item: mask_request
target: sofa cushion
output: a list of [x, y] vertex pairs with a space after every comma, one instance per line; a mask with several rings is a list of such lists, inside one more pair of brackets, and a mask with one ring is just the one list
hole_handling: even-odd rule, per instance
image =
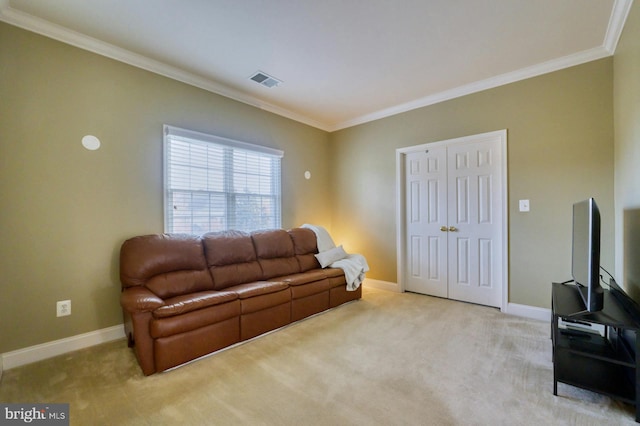
[[300, 271], [298, 262], [295, 257], [291, 257], [287, 258], [263, 259], [258, 260], [263, 270], [263, 278], [268, 279], [285, 274], [290, 274], [297, 273]]
[[[256, 319], [251, 314], [262, 311], [262, 314], [258, 315], [265, 324], [259, 326], [259, 328], [265, 328], [270, 330], [284, 325], [281, 321], [290, 322], [291, 314], [291, 295], [290, 288], [288, 287], [279, 291], [245, 299], [239, 299], [241, 306], [241, 328], [249, 324], [247, 321], [252, 322]], [[283, 314], [282, 305], [286, 305], [285, 309], [287, 312], [286, 318]], [[246, 334], [243, 329], [242, 335], [246, 337]], [[248, 315], [254, 318], [249, 320]]]
[[187, 295], [183, 295], [165, 300], [165, 304], [153, 311], [153, 316], [157, 318], [163, 318], [182, 314], [207, 307], [222, 304], [237, 299], [238, 297], [237, 293], [225, 291], [208, 291], [206, 292], [199, 292]]
[[123, 243], [120, 253], [120, 276], [123, 287], [140, 286], [145, 286], [162, 299], [200, 291], [213, 290], [213, 282], [207, 269], [202, 242], [199, 236], [180, 234], [157, 234], [131, 238]]
[[294, 251], [302, 272], [318, 268], [320, 268], [319, 262], [314, 255], [318, 253], [317, 244], [317, 239], [315, 234], [311, 229], [303, 228], [294, 228], [288, 231], [294, 244]]
[[219, 266], [237, 263], [247, 263], [257, 260], [255, 251], [250, 234], [241, 231], [233, 230], [223, 231], [206, 233], [202, 237], [204, 244], [206, 259], [209, 266]]
[[255, 231], [250, 234], [253, 241], [257, 257], [261, 259], [292, 257], [295, 255], [293, 242], [288, 232], [281, 229], [274, 230], [267, 230]]
[[287, 275], [300, 272], [300, 267], [296, 258], [292, 239], [287, 231], [280, 229], [276, 230], [256, 231], [251, 233], [252, 238], [258, 260], [263, 272], [263, 279], [267, 279], [279, 276]]
[[317, 269], [311, 271], [279, 277], [271, 279], [274, 281], [281, 281], [286, 283], [292, 286], [297, 286], [302, 285], [327, 278], [327, 276], [322, 269]]
[[240, 299], [245, 299], [249, 298], [277, 292], [288, 288], [289, 287], [287, 283], [280, 281], [256, 281], [258, 282], [247, 283], [234, 286], [227, 288], [227, 291], [236, 293]]
[[213, 290], [213, 284], [209, 273], [206, 269], [197, 271], [177, 271], [159, 275], [153, 277], [146, 282], [146, 287], [163, 299], [165, 299], [184, 294], [188, 295], [194, 292]]
[[191, 331], [234, 318], [239, 324], [239, 318], [241, 310], [240, 301], [236, 299], [217, 305], [203, 308], [180, 315], [162, 318], [156, 318], [152, 319], [149, 325], [149, 332], [151, 337], [155, 339], [174, 335]]
[[339, 268], [326, 268], [321, 270], [325, 273], [327, 277], [330, 281], [333, 287], [346, 286], [346, 278], [345, 274], [343, 270]]
[[329, 268], [331, 267], [322, 269], [322, 271], [326, 276], [330, 278], [339, 277], [344, 277], [344, 272], [342, 269], [338, 268]]
[[315, 233], [311, 229], [305, 228], [294, 228], [287, 231], [290, 235], [294, 246], [294, 251], [296, 255], [299, 254], [317, 253], [317, 241]]
[[221, 290], [234, 285], [261, 280], [263, 275], [261, 267], [257, 260], [255, 249], [250, 235], [240, 231], [224, 231], [208, 233], [202, 236], [204, 246], [206, 262], [213, 280], [215, 290]]
[[[247, 314], [270, 309], [283, 304], [291, 304], [291, 294], [288, 284], [280, 281], [258, 281], [260, 282], [247, 283], [227, 288], [228, 290], [237, 292], [241, 303], [241, 312], [243, 316]], [[266, 327], [272, 329], [276, 327]], [[243, 319], [240, 323], [243, 324]]]
[[323, 278], [323, 279], [302, 285], [290, 287], [292, 300], [295, 302], [296, 299], [300, 299], [309, 296], [317, 294], [327, 292], [327, 304], [329, 300], [329, 291], [333, 286], [328, 278]]

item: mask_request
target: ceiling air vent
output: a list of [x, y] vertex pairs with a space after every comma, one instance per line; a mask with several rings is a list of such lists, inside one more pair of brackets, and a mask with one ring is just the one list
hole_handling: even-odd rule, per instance
[[282, 81], [263, 72], [259, 71], [250, 77], [250, 79], [260, 84], [269, 88], [279, 85]]

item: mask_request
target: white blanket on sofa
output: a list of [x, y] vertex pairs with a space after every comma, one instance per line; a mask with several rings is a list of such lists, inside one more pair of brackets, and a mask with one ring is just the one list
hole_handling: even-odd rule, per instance
[[347, 291], [354, 291], [361, 285], [364, 280], [366, 272], [370, 271], [366, 260], [362, 254], [348, 254], [346, 258], [333, 262], [330, 267], [342, 269], [344, 271], [346, 280], [346, 287]]
[[[355, 291], [362, 283], [365, 277], [365, 273], [369, 271], [369, 267], [365, 258], [360, 254], [348, 254], [344, 253], [347, 257], [342, 257], [323, 267], [341, 268], [345, 273], [346, 287], [348, 291]], [[335, 243], [328, 232], [325, 228], [317, 225], [304, 224], [300, 227], [310, 229], [316, 234], [319, 254], [331, 251], [336, 249]]]
[[334, 242], [332, 238], [328, 232], [324, 227], [315, 225], [308, 224], [304, 224], [300, 227], [310, 229], [316, 234], [317, 240], [317, 244], [318, 252], [321, 253], [329, 250], [336, 247]]

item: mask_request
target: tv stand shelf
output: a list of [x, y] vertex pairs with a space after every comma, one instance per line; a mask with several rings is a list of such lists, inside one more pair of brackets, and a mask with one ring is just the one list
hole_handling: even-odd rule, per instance
[[[553, 350], [554, 384], [553, 393], [557, 396], [557, 383], [561, 382], [606, 395], [612, 398], [635, 405], [636, 409], [636, 422], [640, 422], [640, 386], [639, 350], [640, 340], [636, 338], [640, 327], [638, 320], [640, 314], [635, 307], [625, 302], [626, 294], [612, 286], [612, 290], [604, 290], [604, 308], [597, 312], [584, 312], [584, 305], [575, 285], [564, 283], [552, 283], [552, 309], [553, 317], [551, 327]], [[577, 327], [565, 328], [561, 327], [561, 321], [578, 321]], [[588, 329], [596, 325], [600, 325], [601, 333]]]

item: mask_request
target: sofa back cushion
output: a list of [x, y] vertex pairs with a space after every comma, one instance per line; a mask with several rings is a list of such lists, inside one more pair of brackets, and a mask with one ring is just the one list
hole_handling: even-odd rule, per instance
[[262, 280], [263, 272], [257, 259], [255, 249], [250, 234], [244, 232], [231, 230], [229, 231], [213, 232], [202, 235], [204, 245], [206, 262], [213, 279], [215, 289], [220, 290], [235, 285]]
[[288, 232], [282, 229], [255, 231], [251, 234], [257, 257], [263, 272], [263, 279], [269, 279], [275, 277], [288, 275], [300, 272], [300, 267], [295, 255], [293, 242]]
[[294, 228], [288, 231], [294, 244], [294, 252], [300, 266], [301, 272], [305, 272], [312, 269], [316, 269], [321, 267], [315, 255], [318, 253], [317, 246], [317, 241], [315, 233], [311, 229], [303, 228]]
[[205, 260], [202, 241], [198, 236], [179, 234], [156, 234], [135, 237], [124, 241], [120, 251], [120, 277], [123, 287], [144, 286], [160, 297], [164, 299], [194, 292], [213, 290], [213, 284]]

